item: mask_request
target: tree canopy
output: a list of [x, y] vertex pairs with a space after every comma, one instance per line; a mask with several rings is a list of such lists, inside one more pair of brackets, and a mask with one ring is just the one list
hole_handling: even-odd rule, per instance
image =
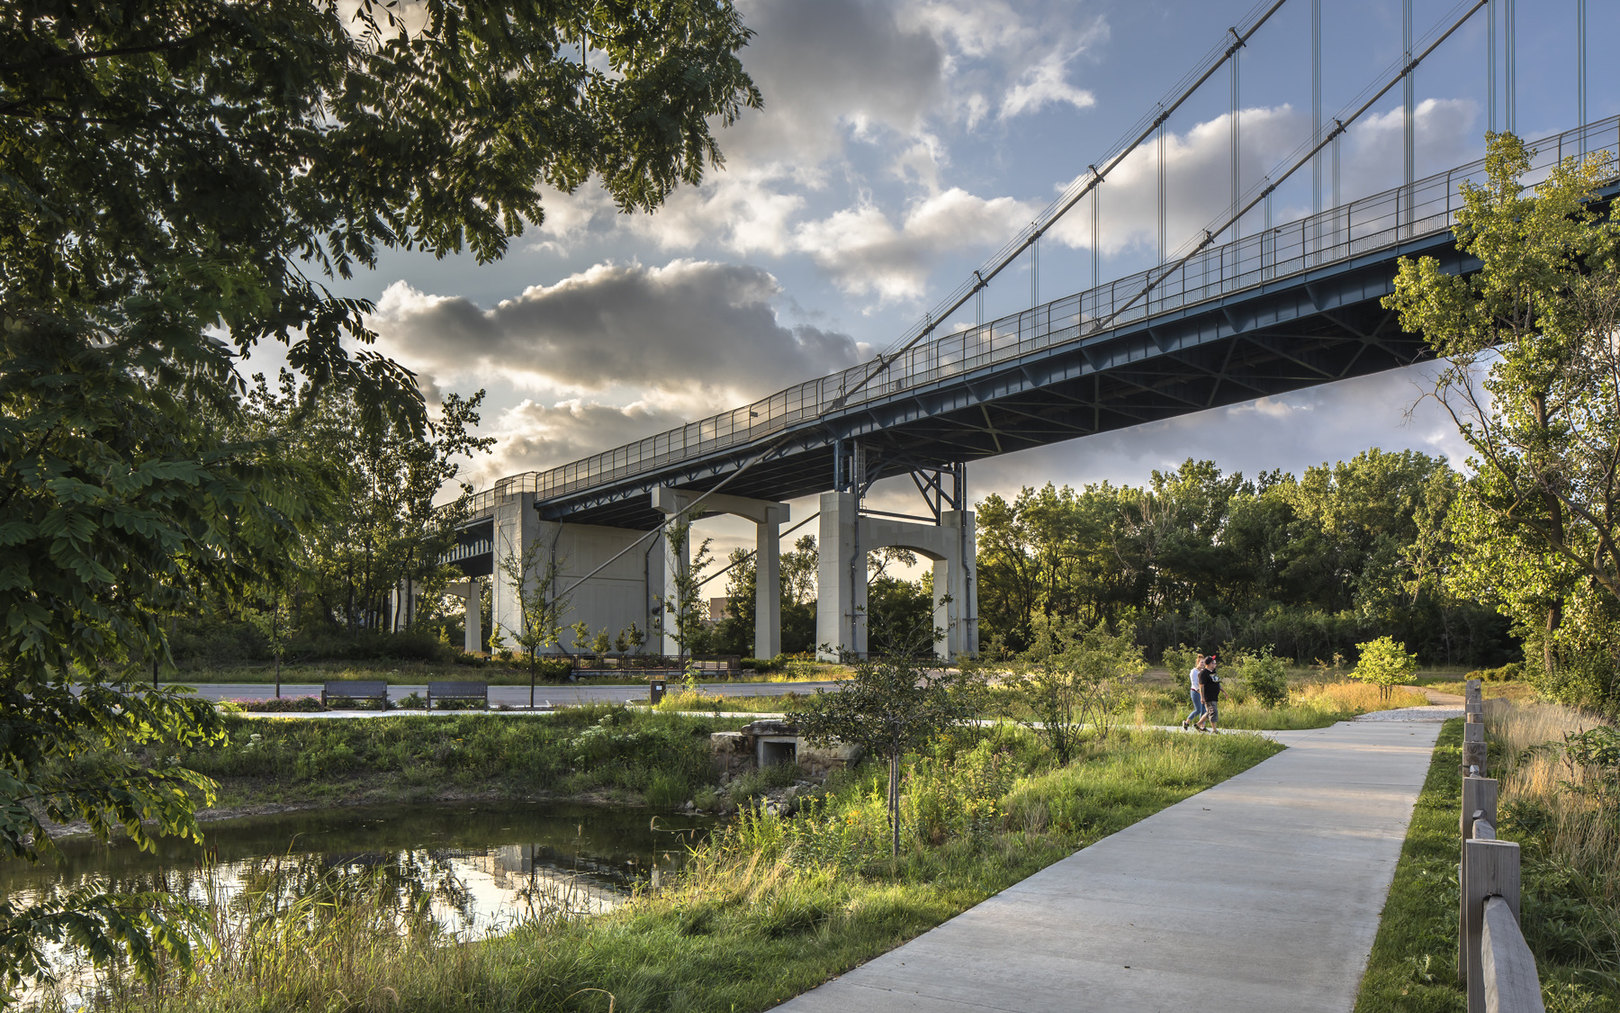
[[1463, 275], [1447, 274], [1434, 258], [1403, 259], [1387, 306], [1399, 312], [1402, 326], [1423, 336], [1446, 362], [1433, 394], [1452, 415], [1471, 451], [1471, 471], [1450, 529], [1460, 552], [1454, 580], [1461, 591], [1499, 605], [1531, 650], [1527, 652], [1543, 688], [1574, 703], [1620, 707], [1620, 493], [1620, 227], [1598, 189], [1614, 172], [1608, 154], [1564, 159], [1536, 186], [1524, 184], [1534, 155], [1512, 134], [1489, 137], [1486, 183], [1465, 183], [1456, 231], [1459, 249], [1479, 260], [1479, 270]]
[[[21, 0], [0, 6], [0, 518], [0, 859], [31, 858], [44, 840], [41, 818], [80, 815], [100, 834], [121, 825], [141, 840], [141, 817], [156, 817], [158, 831], [194, 832], [187, 775], [144, 764], [136, 746], [212, 733], [212, 711], [161, 692], [137, 693], [118, 680], [123, 665], [165, 653], [163, 616], [192, 608], [207, 588], [233, 593], [285, 571], [312, 512], [312, 484], [297, 456], [225, 424], [241, 414], [238, 357], [267, 342], [279, 343], [298, 381], [345, 391], [366, 427], [382, 424], [420, 436], [429, 418], [410, 373], [368, 349], [367, 302], [335, 293], [331, 286], [392, 248], [495, 259], [525, 226], [543, 220], [542, 188], [569, 193], [594, 178], [623, 210], [647, 210], [721, 160], [713, 130], [761, 100], [737, 56], [750, 34], [725, 0], [669, 0], [652, 4], [427, 2], [402, 8], [372, 0], [78, 2]], [[103, 956], [117, 946], [137, 955], [162, 935], [115, 906], [23, 909], [0, 904], [0, 974], [16, 976], [37, 936], [71, 931]], [[63, 771], [102, 752], [122, 758], [85, 779]], [[96, 692], [72, 693], [72, 678], [90, 679]]]

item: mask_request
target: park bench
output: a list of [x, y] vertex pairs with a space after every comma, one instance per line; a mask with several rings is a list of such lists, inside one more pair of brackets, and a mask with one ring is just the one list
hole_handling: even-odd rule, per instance
[[446, 702], [468, 703], [475, 702], [484, 709], [488, 709], [488, 683], [479, 681], [430, 681], [427, 688], [426, 701], [426, 710], [432, 710], [436, 699], [442, 705]]
[[737, 675], [740, 669], [740, 655], [727, 656], [704, 658], [693, 658], [688, 661], [688, 669], [696, 671], [699, 675], [711, 675], [730, 679]]
[[333, 701], [374, 702], [382, 709], [388, 709], [388, 683], [383, 680], [338, 680], [324, 682], [321, 694], [322, 705], [329, 708], [333, 706]]

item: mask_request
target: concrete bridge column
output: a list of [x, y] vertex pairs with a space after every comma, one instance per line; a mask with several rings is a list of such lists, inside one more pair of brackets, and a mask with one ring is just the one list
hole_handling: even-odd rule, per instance
[[838, 661], [840, 651], [863, 659], [867, 652], [866, 611], [867, 607], [866, 548], [861, 544], [858, 499], [853, 493], [832, 492], [821, 494], [819, 516], [817, 606], [817, 657], [825, 661]]
[[451, 583], [446, 586], [446, 593], [455, 595], [463, 599], [465, 605], [464, 644], [463, 650], [470, 653], [482, 650], [481, 612], [482, 598], [482, 581], [476, 578], [468, 579]]
[[[779, 539], [780, 525], [791, 518], [788, 504], [717, 493], [705, 495], [700, 491], [661, 486], [653, 492], [653, 508], [668, 515], [683, 515], [688, 523], [703, 516], [730, 514], [754, 521], [756, 525], [756, 586], [754, 654], [757, 658], [770, 658], [781, 652], [780, 623], [780, 562]], [[674, 645], [666, 633], [665, 654], [675, 654]], [[665, 588], [675, 588], [671, 573], [666, 576]], [[673, 617], [666, 615], [666, 627], [673, 627]], [[689, 565], [689, 536], [687, 558], [681, 561], [682, 566]]]
[[681, 539], [672, 538], [667, 528], [663, 541], [665, 546], [663, 575], [664, 603], [660, 609], [659, 624], [662, 634], [659, 640], [659, 652], [666, 656], [675, 657], [681, 653], [681, 647], [676, 638], [678, 633], [677, 617], [686, 604], [680, 599], [682, 582], [690, 570], [690, 527]]
[[873, 550], [891, 546], [907, 548], [933, 560], [936, 601], [931, 624], [944, 634], [934, 642], [934, 654], [942, 660], [975, 655], [978, 650], [974, 517], [971, 511], [943, 511], [938, 525], [860, 516], [857, 496], [849, 493], [826, 493], [821, 496], [817, 618], [818, 658], [836, 661], [838, 649], [862, 659], [869, 653], [867, 610], [867, 554]]
[[754, 656], [758, 658], [771, 658], [781, 653], [780, 568], [779, 523], [756, 523], [756, 568], [755, 637]]
[[[954, 550], [947, 560], [936, 561], [934, 565], [934, 584], [936, 596], [935, 625], [946, 631], [946, 638], [939, 646], [947, 657], [977, 656], [979, 647], [978, 633], [975, 514], [971, 511], [942, 511], [940, 525], [945, 535], [946, 545]], [[951, 599], [947, 604], [941, 600], [947, 592]]]
[[509, 650], [516, 650], [515, 638], [524, 631], [521, 597], [505, 567], [509, 560], [521, 564], [531, 552], [530, 566], [524, 576], [524, 586], [532, 586], [537, 572], [544, 572], [549, 545], [531, 548], [547, 534], [545, 529], [557, 527], [542, 523], [535, 507], [534, 493], [520, 492], [499, 498], [495, 504], [493, 528], [492, 633], [499, 632]]

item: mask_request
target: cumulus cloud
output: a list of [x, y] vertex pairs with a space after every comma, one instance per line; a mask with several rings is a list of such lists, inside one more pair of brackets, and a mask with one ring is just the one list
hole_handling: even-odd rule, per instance
[[810, 255], [846, 293], [875, 295], [885, 301], [921, 298], [925, 292], [929, 269], [941, 252], [982, 245], [984, 236], [1007, 237], [1029, 223], [1038, 210], [1029, 204], [1004, 197], [987, 199], [953, 188], [915, 203], [897, 225], [882, 210], [871, 204], [838, 212], [822, 220], [804, 224], [795, 232], [795, 248]]
[[601, 264], [549, 286], [534, 286], [488, 310], [464, 298], [432, 295], [398, 282], [384, 291], [371, 322], [383, 347], [406, 365], [438, 377], [500, 377], [522, 386], [588, 392], [617, 388], [669, 393], [699, 389], [738, 392], [743, 397], [760, 396], [797, 381], [852, 364], [861, 352], [851, 337], [807, 326], [786, 326], [778, 320], [771, 302], [780, 294], [776, 280], [763, 269], [680, 259], [660, 268]]
[[[1190, 236], [1197, 235], [1231, 204], [1230, 113], [1196, 124], [1181, 134], [1170, 130], [1164, 137], [1167, 245], [1172, 251]], [[1113, 169], [1100, 187], [1099, 244], [1104, 257], [1132, 248], [1155, 249], [1158, 235], [1158, 142], [1151, 138]], [[1287, 105], [1270, 108], [1248, 108], [1241, 111], [1240, 176], [1245, 188], [1273, 170], [1279, 159], [1310, 133], [1309, 119]], [[1088, 199], [1059, 222], [1050, 235], [1073, 248], [1091, 248], [1091, 218]]]
[[550, 404], [528, 398], [504, 410], [481, 430], [498, 440], [492, 454], [474, 461], [465, 471], [467, 480], [484, 489], [503, 477], [530, 471], [543, 471], [686, 424], [691, 419], [684, 409], [663, 407], [643, 402], [621, 405], [581, 399], [569, 399]]

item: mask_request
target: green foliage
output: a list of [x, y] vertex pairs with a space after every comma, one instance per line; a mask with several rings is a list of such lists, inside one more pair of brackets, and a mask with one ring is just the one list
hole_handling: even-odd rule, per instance
[[1033, 644], [1021, 657], [1011, 683], [1019, 700], [1027, 707], [1030, 717], [1025, 723], [1050, 746], [1060, 764], [1069, 763], [1087, 727], [1105, 739], [1113, 715], [1122, 698], [1123, 684], [1146, 669], [1141, 650], [1128, 634], [1113, 635], [1104, 627], [1084, 628], [1069, 620], [1036, 616]]
[[1484, 682], [1502, 682], [1515, 681], [1523, 676], [1524, 666], [1522, 662], [1511, 662], [1495, 668], [1470, 671], [1464, 676], [1464, 680], [1479, 679]]
[[1496, 663], [1506, 657], [1505, 621], [1470, 596], [1456, 595], [1440, 579], [1454, 550], [1447, 525], [1462, 480], [1442, 459], [1413, 452], [1392, 454], [1373, 449], [1345, 462], [1308, 468], [1300, 478], [1271, 471], [1253, 480], [1221, 473], [1212, 462], [1188, 461], [1172, 473], [1156, 472], [1145, 487], [1025, 488], [1011, 501], [992, 495], [977, 508], [982, 641], [1015, 656], [1032, 645], [1038, 616], [1067, 616], [1087, 625], [1130, 630], [1151, 658], [1180, 645], [1256, 650], [1266, 648], [1299, 664], [1349, 651], [1354, 643], [1387, 631], [1399, 635], [1430, 663]]
[[[0, 5], [0, 223], [0, 615], [0, 752], [6, 857], [31, 857], [39, 839], [23, 799], [132, 833], [194, 833], [191, 792], [204, 782], [163, 764], [147, 770], [117, 752], [128, 740], [180, 746], [217, 731], [210, 709], [162, 695], [132, 695], [105, 679], [107, 670], [166, 658], [166, 617], [295, 592], [303, 537], [344, 488], [325, 459], [298, 452], [293, 425], [266, 436], [243, 404], [237, 358], [264, 342], [280, 343], [307, 413], [330, 392], [362, 435], [423, 436], [430, 421], [410, 373], [368, 349], [367, 301], [336, 296], [326, 286], [393, 248], [495, 259], [526, 223], [541, 221], [541, 185], [570, 192], [594, 176], [622, 209], [648, 209], [720, 159], [711, 130], [760, 100], [736, 55], [749, 36], [728, 2], [675, 5], [653, 20], [625, 5], [572, 4], [491, 8], [450, 2], [417, 7], [407, 28], [390, 5], [303, 0], [267, 4], [185, 0], [127, 3], [42, 1]], [[0, 916], [0, 977], [34, 973], [27, 954], [72, 927], [100, 957], [121, 950], [149, 970], [157, 948], [188, 956], [157, 919], [103, 899], [74, 896], [63, 909], [32, 912], [8, 902]], [[91, 749], [111, 751], [83, 780], [58, 781], [47, 767]], [[433, 462], [414, 456], [403, 465], [413, 494], [433, 478]], [[413, 567], [408, 550], [403, 570], [377, 570], [367, 598]], [[70, 695], [66, 679], [81, 672], [93, 681], [82, 698]], [[567, 47], [588, 36], [591, 60], [571, 58]]]
[[1513, 135], [1490, 135], [1484, 184], [1464, 183], [1456, 231], [1459, 250], [1479, 260], [1481, 268], [1467, 277], [1447, 274], [1432, 257], [1403, 261], [1387, 306], [1398, 311], [1403, 328], [1422, 334], [1445, 363], [1434, 392], [1451, 413], [1471, 451], [1471, 477], [1450, 520], [1450, 536], [1459, 550], [1449, 578], [1457, 593], [1497, 605], [1527, 644], [1532, 677], [1542, 693], [1579, 705], [1620, 709], [1620, 543], [1613, 535], [1620, 527], [1620, 349], [1614, 341], [1614, 293], [1620, 289], [1620, 224], [1593, 198], [1613, 173], [1608, 153], [1565, 159], [1532, 188], [1522, 182], [1531, 170], [1532, 153]]
[[1276, 658], [1267, 648], [1257, 653], [1243, 653], [1238, 656], [1236, 668], [1239, 679], [1253, 697], [1269, 710], [1287, 702], [1288, 690], [1286, 671], [1280, 659]]
[[968, 691], [971, 678], [960, 670], [926, 668], [913, 657], [902, 655], [859, 662], [851, 679], [835, 693], [821, 692], [793, 703], [788, 715], [804, 737], [814, 743], [844, 742], [889, 762], [890, 774], [888, 800], [893, 852], [898, 855], [900, 831], [900, 770], [903, 756], [971, 713]]
[[1406, 652], [1405, 647], [1386, 635], [1375, 640], [1357, 645], [1360, 656], [1356, 668], [1350, 673], [1351, 677], [1379, 687], [1381, 698], [1387, 698], [1395, 685], [1410, 681], [1417, 668], [1416, 658]]
[[[29, 678], [22, 661], [0, 685], [0, 860], [35, 861], [53, 848], [41, 819], [63, 822], [82, 819], [100, 841], [125, 836], [144, 849], [153, 850], [155, 837], [174, 835], [202, 839], [194, 812], [195, 799], [212, 800], [215, 783], [177, 759], [176, 751], [205, 747], [222, 736], [221, 720], [210, 704], [170, 691], [139, 690], [97, 678], [75, 686], [55, 677]], [[15, 989], [26, 979], [50, 979], [46, 946], [72, 939], [102, 965], [122, 954], [142, 973], [153, 974], [164, 957], [190, 960], [190, 909], [169, 897], [129, 897], [98, 889], [83, 889], [31, 900], [0, 898], [0, 996]]]

